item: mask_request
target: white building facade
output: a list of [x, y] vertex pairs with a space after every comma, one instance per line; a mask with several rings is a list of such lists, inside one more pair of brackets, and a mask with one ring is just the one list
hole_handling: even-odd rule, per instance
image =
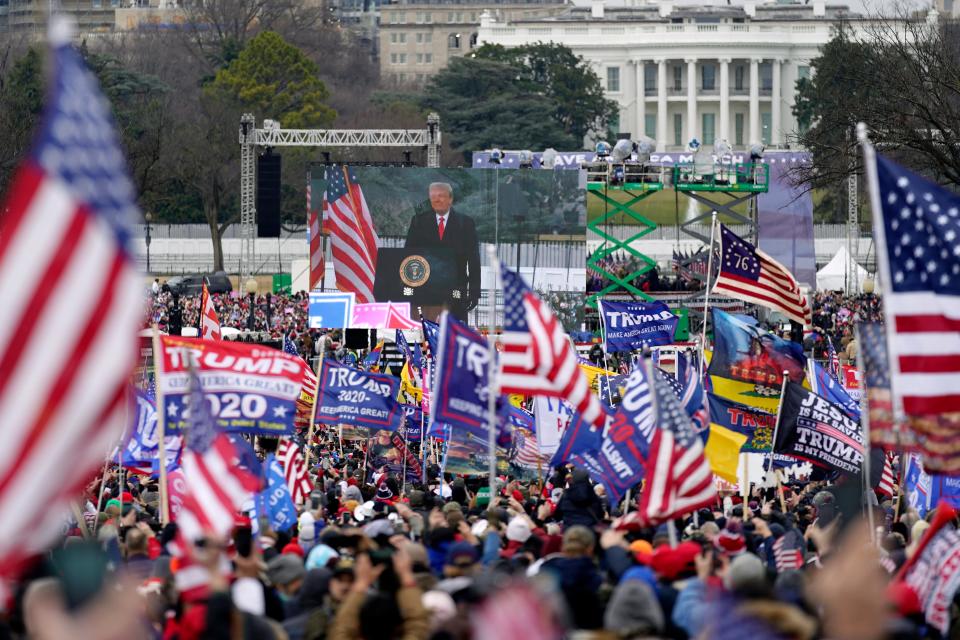
[[594, 67], [605, 86], [607, 96], [621, 106], [615, 129], [624, 135], [646, 135], [656, 140], [659, 152], [684, 149], [693, 137], [708, 146], [723, 138], [738, 149], [760, 141], [769, 148], [789, 148], [798, 128], [793, 112], [796, 81], [810, 74], [810, 62], [833, 34], [833, 26], [841, 20], [857, 20], [842, 6], [826, 6], [823, 0], [813, 0], [808, 4], [755, 4], [750, 0], [744, 6], [674, 6], [669, 2], [610, 7], [597, 0], [589, 7], [573, 7], [564, 15], [552, 18], [501, 23], [486, 15], [482, 17], [478, 40], [509, 47], [538, 42], [555, 42], [571, 48]]

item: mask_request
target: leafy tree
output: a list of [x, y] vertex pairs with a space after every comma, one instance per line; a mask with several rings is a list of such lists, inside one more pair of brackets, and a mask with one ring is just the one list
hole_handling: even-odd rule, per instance
[[296, 47], [288, 43], [276, 33], [267, 31], [256, 36], [230, 65], [218, 71], [212, 87], [259, 114], [278, 120], [282, 126], [291, 128], [323, 127], [332, 123], [337, 113], [324, 103], [329, 97], [329, 92], [318, 76], [319, 68]]
[[579, 141], [592, 131], [603, 131], [618, 111], [617, 102], [606, 99], [600, 79], [587, 62], [567, 47], [559, 44], [540, 42], [513, 48], [506, 48], [500, 45], [484, 45], [471, 54], [476, 58], [502, 62], [519, 70], [518, 79], [526, 91], [552, 99], [552, 117], [563, 126], [564, 132], [571, 135]]
[[444, 130], [452, 139], [453, 149], [467, 152], [499, 145], [509, 145], [515, 148], [568, 148], [580, 146], [581, 142], [577, 136], [565, 130], [563, 124], [553, 116], [560, 107], [556, 99], [531, 90], [530, 83], [522, 77], [522, 70], [510, 64], [479, 58], [453, 58], [447, 68], [432, 78], [423, 103], [440, 114]]

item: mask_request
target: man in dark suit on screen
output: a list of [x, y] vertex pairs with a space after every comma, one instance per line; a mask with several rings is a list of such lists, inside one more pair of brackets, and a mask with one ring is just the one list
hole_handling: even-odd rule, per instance
[[441, 247], [451, 249], [456, 258], [457, 270], [455, 279], [456, 287], [447, 302], [449, 310], [460, 319], [465, 320], [468, 311], [476, 307], [480, 296], [480, 264], [479, 247], [475, 224], [471, 217], [453, 210], [453, 189], [449, 183], [436, 182], [429, 185], [430, 211], [415, 215], [411, 221], [404, 245], [408, 248], [428, 248]]

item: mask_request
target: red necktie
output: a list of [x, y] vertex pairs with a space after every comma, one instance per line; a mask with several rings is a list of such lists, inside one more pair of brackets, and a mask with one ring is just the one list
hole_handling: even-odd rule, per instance
[[442, 241], [443, 237], [445, 228], [445, 215], [444, 217], [440, 217], [438, 228], [438, 231], [439, 237]]

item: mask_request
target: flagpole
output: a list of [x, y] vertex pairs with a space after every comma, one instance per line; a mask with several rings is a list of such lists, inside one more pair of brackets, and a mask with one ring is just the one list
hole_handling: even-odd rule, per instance
[[169, 505], [165, 436], [166, 424], [166, 412], [163, 400], [163, 385], [161, 379], [163, 372], [163, 357], [158, 327], [155, 322], [152, 327], [152, 341], [156, 398], [158, 443], [161, 519], [161, 524], [165, 526], [170, 522]]
[[[859, 326], [854, 324], [854, 335], [858, 345], [856, 361], [862, 382], [860, 404], [862, 435], [863, 466], [862, 470], [864, 485], [864, 501], [867, 511], [871, 540], [875, 542], [874, 516], [868, 492], [872, 490], [870, 483], [870, 425], [869, 408], [866, 396], [866, 376], [862, 353]], [[896, 519], [897, 512], [895, 510], [894, 515]]]
[[708, 249], [708, 263], [706, 277], [706, 283], [702, 324], [701, 347], [700, 369], [703, 370], [706, 346], [707, 320], [710, 292], [710, 281], [712, 270], [714, 238], [717, 220], [717, 211], [712, 211], [711, 224], [710, 243]]
[[495, 337], [496, 323], [496, 293], [500, 267], [494, 244], [487, 246], [488, 259], [493, 268], [488, 305], [488, 346], [489, 361], [487, 421], [488, 437], [489, 472], [490, 503], [491, 509], [496, 495], [496, 399], [499, 392], [499, 385], [498, 366], [496, 362], [496, 341]]
[[789, 371], [785, 370], [783, 372], [783, 382], [781, 388], [781, 392], [779, 400], [775, 424], [772, 436], [769, 471], [774, 471], [774, 461], [776, 444], [781, 418], [781, 410], [786, 388], [789, 381]]
[[[892, 281], [890, 272], [882, 210], [882, 201], [880, 192], [875, 149], [869, 139], [866, 124], [861, 122], [857, 126], [857, 136], [862, 149], [872, 216], [872, 223], [877, 251], [877, 262], [882, 287], [887, 290]], [[891, 312], [889, 295], [880, 295], [884, 310], [885, 326], [891, 393], [894, 432], [898, 438], [903, 418], [902, 401], [894, 391], [895, 382], [900, 374], [900, 367], [893, 337], [894, 327], [890, 320], [893, 316]]]

